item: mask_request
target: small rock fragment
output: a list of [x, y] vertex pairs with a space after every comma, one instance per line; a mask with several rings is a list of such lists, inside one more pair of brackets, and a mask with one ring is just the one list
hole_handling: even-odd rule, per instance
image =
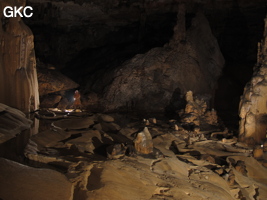
[[108, 147], [107, 148], [107, 155], [109, 159], [116, 159], [120, 158], [124, 156], [126, 152], [126, 148], [124, 144], [116, 144], [112, 145]]
[[102, 122], [114, 122], [115, 121], [113, 117], [109, 115], [104, 114], [100, 114], [98, 118], [99, 121]]
[[263, 148], [260, 146], [256, 146], [253, 151], [253, 156], [254, 158], [259, 159], [263, 156]]

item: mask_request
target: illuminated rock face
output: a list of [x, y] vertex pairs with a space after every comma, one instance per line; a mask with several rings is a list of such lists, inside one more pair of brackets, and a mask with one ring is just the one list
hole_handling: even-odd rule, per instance
[[135, 148], [138, 153], [145, 154], [149, 154], [153, 152], [153, 144], [152, 137], [146, 126], [143, 131], [138, 133], [136, 139], [134, 140]]
[[[24, 112], [28, 112], [37, 109], [39, 104], [38, 83], [37, 81], [36, 64], [33, 39], [33, 35], [31, 31], [22, 21], [20, 17], [12, 18], [5, 18], [1, 11], [0, 18], [1, 16], [0, 27], [0, 102], [16, 108], [21, 110]], [[4, 0], [0, 2], [0, 10], [2, 11], [5, 6], [24, 6], [26, 2], [19, 0]]]
[[264, 37], [262, 41], [258, 46], [258, 59], [256, 67], [255, 65], [253, 76], [251, 80], [245, 87], [243, 95], [241, 98], [239, 111], [240, 121], [240, 129], [239, 127], [240, 140], [249, 144], [255, 144], [260, 143], [264, 141], [266, 137], [267, 123], [267, 17], [265, 20], [265, 26]]

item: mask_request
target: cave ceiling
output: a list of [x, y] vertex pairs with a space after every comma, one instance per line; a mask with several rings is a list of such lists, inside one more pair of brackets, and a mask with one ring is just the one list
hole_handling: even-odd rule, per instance
[[[146, 0], [131, 1], [115, 0], [111, 1], [77, 0], [28, 0], [26, 3], [34, 8], [34, 16], [29, 19], [25, 19], [26, 24], [31, 28], [35, 36], [35, 46], [37, 57], [43, 62], [52, 64], [59, 68], [69, 67], [83, 52], [88, 51], [93, 55], [95, 51], [99, 55], [105, 56], [113, 52], [117, 52], [127, 59], [138, 53], [143, 53], [156, 46], [162, 46], [169, 40], [172, 35], [172, 31], [176, 21], [176, 15], [178, 4], [183, 1], [163, 0], [146, 1]], [[262, 36], [263, 28], [263, 21], [266, 9], [266, 2], [263, 0], [250, 1], [246, 0], [240, 1], [226, 0], [192, 0], [186, 1], [187, 16], [190, 20], [190, 16], [195, 13], [197, 9], [202, 8], [210, 23], [212, 30], [220, 45], [222, 51], [225, 57], [234, 60], [245, 58], [252, 60], [256, 58], [256, 45]], [[124, 54], [118, 50], [124, 48]], [[130, 50], [126, 48], [130, 46]]]

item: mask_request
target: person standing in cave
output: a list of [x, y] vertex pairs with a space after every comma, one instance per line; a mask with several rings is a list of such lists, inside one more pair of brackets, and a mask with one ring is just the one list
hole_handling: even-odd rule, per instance
[[82, 105], [81, 107], [81, 102], [80, 98], [81, 96], [78, 90], [75, 90], [74, 96], [74, 100], [73, 107], [75, 109], [81, 109]]

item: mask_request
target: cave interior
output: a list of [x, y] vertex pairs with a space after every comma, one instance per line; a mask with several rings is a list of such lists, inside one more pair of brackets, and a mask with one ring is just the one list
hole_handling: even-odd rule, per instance
[[267, 5], [265, 0], [175, 0], [106, 0], [102, 1], [90, 0], [3, 0], [0, 4], [1, 10], [6, 6], [29, 6], [33, 8], [33, 16], [29, 18], [7, 18], [1, 14], [0, 45], [0, 151], [0, 199], [54, 199], [93, 200], [112, 199], [193, 199], [267, 199], [267, 20]]

